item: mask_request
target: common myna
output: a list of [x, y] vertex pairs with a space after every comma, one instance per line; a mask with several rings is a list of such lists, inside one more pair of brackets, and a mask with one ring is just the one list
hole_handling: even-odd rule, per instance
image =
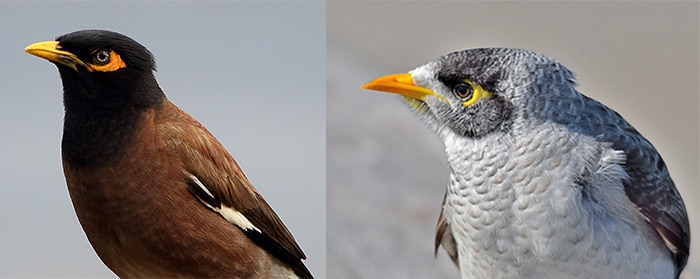
[[69, 192], [78, 218], [92, 246], [103, 262], [120, 277], [215, 277], [238, 278], [313, 278], [302, 262], [306, 257], [284, 224], [251, 184], [233, 158], [208, 130], [193, 118], [168, 100], [154, 78], [155, 64], [152, 54], [143, 46], [129, 37], [114, 32], [98, 30], [83, 30], [60, 36], [56, 40], [37, 43], [28, 46], [25, 51], [54, 63], [58, 68], [64, 88], [65, 117], [62, 144], [63, 168]]
[[460, 270], [463, 278], [677, 278], [686, 264], [689, 253], [689, 221], [683, 201], [670, 176], [666, 165], [654, 146], [617, 113], [604, 105], [576, 91], [573, 73], [554, 59], [522, 49], [485, 48], [460, 51], [446, 55], [406, 73], [382, 77], [365, 84], [363, 88], [400, 94], [437, 133], [443, 141], [451, 173], [437, 227], [435, 249], [442, 245]]

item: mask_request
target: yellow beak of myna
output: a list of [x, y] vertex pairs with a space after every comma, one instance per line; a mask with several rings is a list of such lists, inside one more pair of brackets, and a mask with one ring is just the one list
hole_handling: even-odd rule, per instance
[[23, 50], [28, 53], [46, 59], [53, 62], [60, 63], [69, 67], [70, 67], [76, 71], [78, 71], [78, 65], [82, 66], [89, 70], [90, 68], [87, 64], [80, 59], [74, 54], [66, 51], [61, 50], [60, 46], [58, 41], [45, 41], [32, 44], [28, 46]]
[[402, 73], [400, 74], [394, 74], [381, 77], [373, 80], [361, 86], [361, 88], [366, 89], [399, 94], [403, 96], [425, 101], [425, 97], [430, 96], [435, 97], [448, 103], [450, 102], [447, 99], [428, 88], [421, 86], [415, 84], [411, 74], [409, 73]]

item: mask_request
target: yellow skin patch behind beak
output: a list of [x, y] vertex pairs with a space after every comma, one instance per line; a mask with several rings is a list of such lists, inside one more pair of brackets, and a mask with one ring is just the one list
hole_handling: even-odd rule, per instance
[[471, 86], [473, 91], [471, 98], [462, 102], [463, 106], [469, 106], [475, 103], [479, 100], [483, 98], [487, 98], [492, 96], [492, 94], [479, 85], [475, 84], [469, 80], [465, 78], [464, 82]]
[[87, 63], [82, 60], [72, 53], [67, 51], [61, 50], [61, 48], [58, 41], [47, 41], [31, 44], [24, 49], [27, 53], [58, 63], [65, 65], [78, 72], [78, 66], [82, 66], [90, 72], [94, 71], [107, 72], [115, 71], [122, 68], [126, 68], [126, 65], [118, 54], [111, 50], [109, 52], [109, 61], [104, 64]]
[[409, 98], [425, 101], [425, 97], [430, 96], [437, 98], [449, 104], [451, 103], [444, 97], [436, 93], [432, 90], [415, 84], [410, 73], [403, 73], [401, 74], [396, 74], [384, 76], [373, 80], [361, 86], [361, 88], [366, 89], [399, 94], [405, 97], [413, 107], [417, 106], [416, 100], [411, 101]]

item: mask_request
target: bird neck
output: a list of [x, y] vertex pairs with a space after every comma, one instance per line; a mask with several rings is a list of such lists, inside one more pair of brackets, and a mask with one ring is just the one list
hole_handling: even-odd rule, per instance
[[101, 83], [86, 83], [73, 71], [59, 67], [64, 87], [64, 97], [65, 115], [62, 145], [62, 154], [66, 163], [73, 168], [87, 168], [102, 167], [118, 159], [137, 134], [147, 111], [162, 104], [165, 100], [165, 96], [152, 75], [141, 75], [137, 80], [132, 80], [132, 87], [116, 86], [106, 86]]
[[132, 142], [142, 128], [147, 112], [162, 105], [166, 98], [158, 88], [158, 98], [154, 97], [148, 105], [131, 102], [100, 100], [81, 100], [71, 103], [66, 102], [66, 106], [62, 144], [62, 155], [66, 163], [72, 168], [97, 168], [106, 166], [119, 159]]
[[93, 111], [87, 110], [74, 111], [69, 109], [66, 110], [62, 143], [62, 155], [67, 164], [74, 168], [99, 167], [104, 166], [117, 159], [129, 145], [138, 131], [138, 125], [143, 118], [143, 111], [133, 107], [123, 107], [98, 110]]

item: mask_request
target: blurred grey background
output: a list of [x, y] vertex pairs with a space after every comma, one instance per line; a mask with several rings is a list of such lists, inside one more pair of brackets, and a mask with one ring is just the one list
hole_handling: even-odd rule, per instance
[[700, 278], [700, 211], [698, 183], [699, 177], [699, 59], [700, 9], [697, 2], [356, 2], [332, 1], [327, 4], [327, 118], [328, 278], [459, 278], [458, 272], [442, 249], [433, 259], [434, 228], [447, 182], [448, 171], [440, 141], [396, 95], [360, 90], [359, 85], [381, 75], [404, 72], [450, 52], [469, 48], [499, 46], [525, 48], [556, 58], [577, 74], [580, 91], [602, 102], [620, 113], [654, 144], [667, 163], [674, 180], [684, 198], [689, 212], [693, 235], [690, 261], [683, 278]]
[[33, 42], [48, 40], [72, 31], [91, 28], [108, 29], [128, 35], [143, 44], [154, 53], [158, 66], [157, 79], [169, 98], [204, 124], [234, 156], [252, 182], [280, 216], [308, 256], [307, 267], [319, 278], [325, 278], [325, 207], [325, 3], [321, 2], [116, 2], [81, 1], [73, 2], [48, 2], [1, 1], [0, 6], [0, 89], [0, 128], [1, 133], [0, 161], [0, 277], [116, 277], [100, 261], [91, 248], [75, 216], [66, 188], [60, 161], [60, 144], [63, 116], [61, 83], [55, 66], [42, 59], [24, 53], [23, 48]]

